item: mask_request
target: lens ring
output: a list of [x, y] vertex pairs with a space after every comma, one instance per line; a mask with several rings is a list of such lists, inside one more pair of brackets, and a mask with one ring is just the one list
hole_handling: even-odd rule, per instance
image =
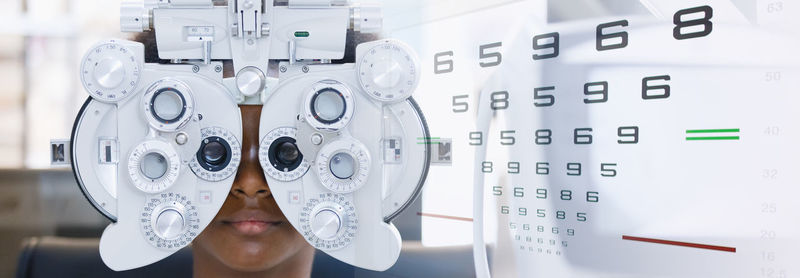
[[[154, 93], [149, 102], [151, 115], [159, 122], [165, 124], [169, 124], [177, 122], [185, 115], [187, 108], [187, 103], [185, 97], [178, 89], [167, 87], [159, 90]], [[163, 109], [171, 109], [175, 111], [165, 110]]]
[[310, 105], [311, 112], [315, 119], [325, 124], [332, 124], [341, 120], [344, 116], [348, 108], [343, 94], [336, 89], [328, 87], [317, 91], [312, 98]]
[[230, 144], [224, 139], [220, 137], [213, 136], [203, 139], [201, 145], [196, 154], [196, 159], [199, 165], [204, 169], [211, 172], [218, 172], [223, 170], [230, 164], [232, 156], [233, 156]]
[[337, 178], [342, 179], [348, 179], [354, 176], [356, 171], [356, 159], [350, 154], [346, 152], [340, 152], [332, 156], [329, 163], [329, 169], [332, 174]]

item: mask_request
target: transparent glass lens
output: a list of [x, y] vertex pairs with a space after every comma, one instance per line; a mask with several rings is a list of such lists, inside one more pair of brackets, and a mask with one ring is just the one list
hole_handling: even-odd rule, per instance
[[169, 90], [160, 93], [156, 95], [152, 101], [153, 107], [153, 113], [162, 119], [169, 122], [176, 121], [181, 115], [183, 111], [184, 104], [182, 98], [176, 91]]
[[316, 115], [321, 119], [325, 121], [334, 121], [341, 117], [344, 113], [345, 108], [345, 104], [344, 100], [339, 93], [333, 90], [326, 90], [321, 92], [317, 95], [315, 100], [313, 104]]
[[350, 154], [346, 153], [338, 153], [332, 157], [329, 163], [330, 170], [333, 175], [340, 179], [347, 179], [352, 177], [355, 173], [356, 163], [354, 158]]
[[159, 153], [147, 153], [143, 158], [140, 163], [140, 169], [143, 175], [148, 178], [153, 180], [158, 179], [162, 177], [166, 174], [168, 168], [168, 164], [167, 160], [164, 156]]

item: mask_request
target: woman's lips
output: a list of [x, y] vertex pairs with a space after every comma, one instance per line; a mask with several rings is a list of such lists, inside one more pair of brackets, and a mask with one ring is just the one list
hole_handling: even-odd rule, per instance
[[227, 222], [226, 224], [230, 224], [235, 230], [242, 234], [247, 235], [257, 235], [265, 232], [269, 230], [273, 226], [280, 224], [282, 222], [270, 222], [254, 220], [248, 220], [246, 221]]

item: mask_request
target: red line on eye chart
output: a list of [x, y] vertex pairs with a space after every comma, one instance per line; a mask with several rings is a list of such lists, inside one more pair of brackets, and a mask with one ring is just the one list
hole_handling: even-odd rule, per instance
[[731, 247], [719, 246], [694, 243], [675, 241], [666, 240], [649, 238], [629, 236], [623, 235], [621, 239], [626, 240], [660, 244], [678, 246], [711, 250], [727, 252], [735, 253], [737, 248]]
[[453, 220], [462, 221], [472, 222], [474, 220], [472, 218], [460, 217], [443, 215], [427, 213], [419, 212], [417, 212], [417, 215], [423, 217], [429, 217], [445, 219]]

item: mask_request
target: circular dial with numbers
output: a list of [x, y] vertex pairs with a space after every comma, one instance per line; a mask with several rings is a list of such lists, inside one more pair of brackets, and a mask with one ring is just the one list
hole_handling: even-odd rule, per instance
[[234, 175], [238, 168], [241, 158], [241, 147], [237, 138], [226, 129], [219, 127], [209, 127], [201, 129], [202, 140], [201, 145], [193, 159], [189, 164], [190, 169], [199, 177], [204, 180], [214, 182], [226, 179]]
[[127, 166], [128, 170], [128, 175], [136, 188], [146, 193], [158, 193], [168, 189], [177, 181], [181, 166], [180, 158], [176, 150], [168, 143], [158, 140], [148, 140], [137, 145], [131, 152], [128, 158]]
[[116, 103], [126, 98], [134, 93], [140, 79], [140, 73], [142, 65], [138, 61], [134, 52], [123, 45], [112, 40], [95, 45], [90, 51], [85, 54], [81, 63], [81, 80], [84, 87], [91, 96], [96, 100], [108, 103]]
[[150, 197], [142, 211], [140, 222], [142, 231], [146, 240], [155, 247], [167, 250], [173, 250], [182, 248], [188, 245], [199, 234], [199, 221], [196, 208], [190, 198], [181, 194], [171, 193], [163, 193]]
[[420, 76], [418, 72], [420, 67], [418, 58], [413, 49], [401, 41], [393, 40], [387, 40], [366, 51], [358, 62], [358, 79], [365, 93], [376, 100], [384, 102], [396, 102], [404, 100], [411, 96], [418, 85]]
[[327, 144], [321, 148], [316, 158], [314, 168], [323, 186], [332, 191], [338, 193], [348, 193], [356, 191], [364, 185], [368, 179], [371, 161], [370, 154], [364, 145], [354, 139], [341, 139]]
[[324, 193], [315, 198], [310, 199], [303, 208], [300, 214], [301, 232], [308, 242], [313, 246], [318, 249], [329, 251], [340, 249], [345, 247], [351, 243], [358, 229], [358, 221], [354, 205], [349, 197], [340, 194]]
[[[423, 56], [424, 76], [418, 90], [442, 94], [426, 94], [418, 99], [434, 136], [426, 140], [434, 155], [428, 190], [423, 197], [422, 241], [434, 245], [475, 243], [470, 226], [459, 219], [484, 220], [485, 243], [496, 244], [494, 261], [515, 262], [512, 275], [522, 277], [791, 277], [800, 273], [800, 254], [794, 243], [800, 240], [800, 203], [796, 202], [800, 146], [797, 84], [800, 80], [800, 31], [800, 4], [788, 1], [755, 1], [746, 5], [732, 1], [632, 1], [621, 4], [592, 0], [591, 18], [574, 13], [584, 8], [568, 1], [522, 1], [482, 9], [392, 33], [410, 44]], [[484, 211], [473, 211], [473, 194], [483, 193]], [[435, 30], [437, 35], [419, 39], [419, 33]], [[473, 189], [463, 186], [482, 179]]]
[[296, 180], [302, 177], [307, 172], [311, 165], [299, 150], [296, 144], [296, 134], [297, 130], [293, 127], [281, 127], [270, 131], [262, 140], [260, 144], [259, 159], [261, 165], [267, 175], [278, 180], [286, 182]]

